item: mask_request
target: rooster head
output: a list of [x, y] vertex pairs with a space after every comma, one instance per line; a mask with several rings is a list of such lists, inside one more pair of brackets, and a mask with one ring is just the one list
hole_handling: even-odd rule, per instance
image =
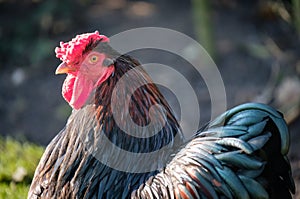
[[108, 55], [101, 51], [96, 48], [100, 43], [108, 43], [109, 39], [105, 35], [100, 35], [98, 31], [92, 33], [87, 33], [78, 35], [70, 41], [66, 43], [62, 42], [60, 43], [60, 47], [56, 47], [55, 52], [57, 58], [61, 59], [62, 63], [58, 66], [56, 70], [56, 74], [68, 74], [63, 84], [62, 90], [62, 94], [65, 100], [69, 103], [72, 108], [76, 109], [80, 109], [84, 105], [85, 105], [94, 89], [96, 88], [102, 83], [109, 78], [114, 71], [114, 63], [112, 59], [108, 57]]

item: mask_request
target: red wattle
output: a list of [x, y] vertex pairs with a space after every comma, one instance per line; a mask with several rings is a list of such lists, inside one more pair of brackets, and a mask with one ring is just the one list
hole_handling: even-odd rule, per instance
[[62, 90], [62, 94], [64, 98], [69, 104], [72, 108], [76, 109], [80, 109], [81, 107], [85, 105], [91, 94], [93, 90], [94, 89], [102, 83], [113, 73], [114, 69], [112, 66], [107, 68], [106, 69], [96, 82], [93, 81], [91, 77], [85, 75], [80, 72], [78, 72], [75, 74], [68, 74], [64, 82]]
[[72, 74], [68, 74], [63, 84], [62, 90], [62, 94], [65, 100], [69, 103], [71, 101], [73, 90], [74, 84], [76, 77], [76, 76]]
[[90, 79], [89, 81], [85, 76], [80, 75], [80, 73], [79, 72], [74, 83], [73, 91], [72, 93], [72, 97], [69, 103], [74, 109], [79, 109], [85, 104], [89, 97], [92, 92], [93, 88], [93, 83]]

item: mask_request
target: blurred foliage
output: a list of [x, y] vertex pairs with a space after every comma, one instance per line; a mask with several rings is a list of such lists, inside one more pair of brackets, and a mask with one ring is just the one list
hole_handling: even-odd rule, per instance
[[298, 32], [299, 36], [300, 34], [300, 1], [298, 0], [264, 0], [259, 3], [259, 5], [258, 12], [264, 17], [270, 19], [278, 17], [287, 22], [288, 23], [292, 24]]
[[[266, 21], [270, 23], [279, 19], [292, 26], [298, 33], [300, 36], [300, 0], [262, 0], [260, 1], [255, 1], [252, 3], [256, 5], [256, 9], [254, 12], [259, 18], [260, 22]], [[216, 49], [213, 21], [214, 23], [214, 15], [212, 7], [215, 1], [201, 0], [191, 0], [193, 18], [194, 20], [194, 27], [196, 35], [196, 38], [203, 46], [213, 58], [216, 58]], [[218, 2], [226, 7], [230, 7], [237, 4], [237, 1], [231, 0]], [[259, 54], [260, 52], [256, 53]]]
[[[48, 58], [53, 57], [53, 50], [57, 42], [57, 36], [61, 37], [64, 34], [69, 34], [78, 30], [78, 27], [84, 27], [87, 12], [84, 12], [96, 2], [111, 2], [107, 0], [98, 1], [86, 0], [0, 0], [0, 10], [1, 16], [0, 21], [1, 25], [0, 30], [0, 69], [7, 67], [19, 67], [38, 66]], [[205, 0], [191, 0], [194, 19], [195, 30], [197, 38], [212, 55], [215, 54], [214, 33], [212, 20], [213, 14], [210, 8], [212, 2]], [[292, 17], [297, 30], [300, 31], [300, 5], [299, 0], [264, 0], [260, 2], [261, 6], [257, 10], [265, 16], [279, 16], [288, 22]], [[122, 4], [124, 1], [112, 1], [112, 4]], [[229, 3], [235, 1], [221, 1]], [[130, 2], [130, 0], [125, 1]]]
[[300, 35], [300, 1], [298, 0], [292, 0], [293, 13], [294, 23], [297, 30], [298, 31], [298, 35]]
[[0, 46], [0, 69], [9, 65], [26, 66], [34, 64], [32, 63], [38, 64], [49, 56], [53, 56], [53, 49], [55, 44], [58, 43], [51, 40], [56, 36], [74, 30], [74, 28], [80, 26], [84, 19], [80, 13], [90, 1], [76, 0], [63, 0], [65, 1], [57, 0], [0, 0], [0, 10], [1, 16], [0, 20], [1, 24], [0, 31], [0, 37], [1, 41]]
[[215, 58], [215, 51], [216, 51], [215, 47], [213, 31], [212, 14], [210, 6], [211, 6], [209, 1], [205, 0], [192, 0], [192, 9], [194, 21], [195, 30], [197, 39], [209, 53], [211, 57]]
[[22, 183], [18, 184], [13, 184], [15, 183], [10, 184], [6, 184], [0, 183], [0, 199], [22, 199], [27, 198], [28, 191], [29, 189], [29, 185], [27, 184]]
[[0, 198], [26, 198], [32, 177], [33, 177], [35, 169], [42, 155], [44, 148], [27, 142], [21, 142], [14, 140], [10, 138], [4, 138], [0, 137]]

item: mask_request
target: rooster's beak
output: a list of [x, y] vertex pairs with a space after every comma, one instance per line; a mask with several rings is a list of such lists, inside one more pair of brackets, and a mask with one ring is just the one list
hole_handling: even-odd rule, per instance
[[55, 74], [63, 74], [71, 72], [75, 72], [73, 71], [77, 70], [69, 66], [65, 63], [64, 62], [60, 64], [57, 68], [55, 72]]

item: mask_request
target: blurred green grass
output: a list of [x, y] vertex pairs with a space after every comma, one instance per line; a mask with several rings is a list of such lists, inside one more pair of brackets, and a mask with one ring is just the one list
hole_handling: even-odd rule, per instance
[[27, 198], [27, 194], [35, 169], [44, 150], [44, 148], [40, 146], [26, 142], [17, 141], [11, 138], [6, 138], [0, 137], [0, 199], [4, 199], [11, 198], [9, 199]]

